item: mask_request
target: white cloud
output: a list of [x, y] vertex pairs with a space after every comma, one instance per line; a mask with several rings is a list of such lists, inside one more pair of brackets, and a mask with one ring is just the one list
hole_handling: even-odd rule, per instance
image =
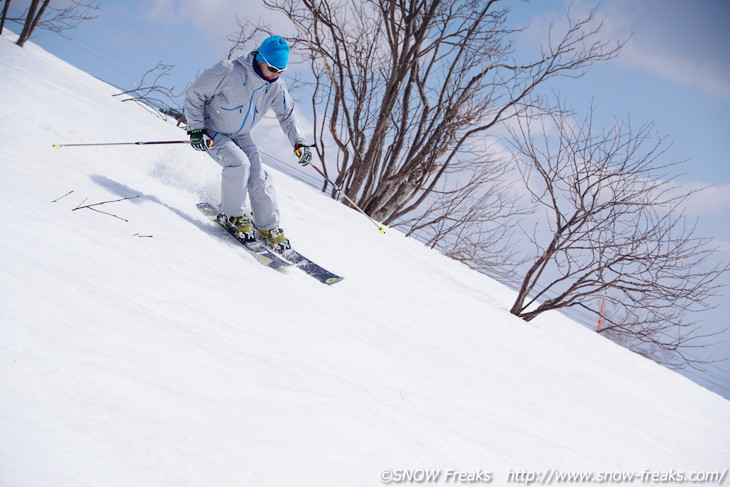
[[153, 18], [164, 23], [168, 23], [176, 17], [175, 0], [155, 0], [150, 3], [148, 8], [144, 10], [147, 17]]
[[668, 80], [698, 89], [713, 96], [730, 97], [730, 69], [727, 52], [727, 36], [718, 32], [712, 17], [713, 10], [720, 17], [727, 14], [727, 8], [722, 6], [722, 2], [697, 4], [691, 12], [696, 14], [696, 19], [681, 18], [691, 6], [678, 2], [661, 3], [650, 1], [640, 4], [634, 1], [614, 0], [601, 10], [607, 15], [602, 36], [613, 39], [625, 39], [631, 37], [617, 59], [621, 63], [650, 72]]
[[726, 241], [723, 241], [715, 240], [714, 243], [716, 247], [719, 252], [730, 253], [730, 242]]
[[696, 190], [700, 188], [705, 188], [695, 193], [687, 199], [685, 207], [687, 216], [700, 217], [711, 217], [726, 220], [730, 220], [730, 183], [722, 184], [716, 184], [698, 182], [684, 185], [679, 188], [682, 192]]
[[703, 57], [694, 57], [690, 53], [677, 51], [666, 45], [654, 45], [635, 36], [627, 44], [619, 57], [618, 61], [653, 73], [664, 78], [689, 87], [694, 87], [710, 95], [722, 97], [730, 97], [730, 74], [726, 66]]
[[688, 2], [680, 0], [609, 0], [599, 3], [593, 0], [566, 0], [561, 9], [553, 9], [534, 17], [523, 40], [533, 45], [542, 43], [551, 27], [557, 32], [564, 32], [566, 27], [566, 12], [570, 12], [572, 20], [584, 18], [594, 7], [599, 6], [596, 15], [597, 21], [604, 21], [599, 34], [601, 40], [612, 43], [628, 40], [618, 57], [616, 63], [645, 71], [670, 81], [719, 97], [730, 97], [730, 60], [727, 27], [722, 25], [730, 10], [723, 2]]
[[282, 15], [267, 9], [259, 0], [241, 2], [240, 0], [206, 0], [202, 2], [198, 0], [155, 0], [150, 3], [147, 15], [163, 22], [178, 22], [182, 20], [189, 22], [196, 27], [197, 33], [185, 32], [185, 37], [187, 42], [194, 42], [196, 35], [201, 36], [201, 41], [206, 41], [219, 48], [229, 48], [231, 43], [225, 39], [230, 35], [235, 35], [239, 29], [236, 23], [236, 17], [256, 23], [262, 21], [276, 31], [282, 31], [281, 35], [285, 37], [287, 32], [291, 30], [291, 25]]

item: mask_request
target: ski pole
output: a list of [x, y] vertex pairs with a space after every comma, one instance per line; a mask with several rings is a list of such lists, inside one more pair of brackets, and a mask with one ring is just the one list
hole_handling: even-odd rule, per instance
[[57, 143], [52, 146], [59, 150], [62, 147], [69, 147], [92, 146], [107, 146], [130, 145], [147, 145], [170, 144], [188, 144], [191, 142], [188, 140], [176, 140], [174, 141], [149, 141], [127, 142], [101, 143], [91, 143], [69, 144], [65, 144]]
[[310, 164], [325, 180], [327, 182], [335, 188], [338, 192], [340, 194], [361, 213], [369, 219], [378, 229], [379, 233], [385, 233], [386, 227], [378, 222], [372, 218], [363, 210], [350, 198], [345, 193], [342, 189], [328, 178], [319, 168], [312, 164]]

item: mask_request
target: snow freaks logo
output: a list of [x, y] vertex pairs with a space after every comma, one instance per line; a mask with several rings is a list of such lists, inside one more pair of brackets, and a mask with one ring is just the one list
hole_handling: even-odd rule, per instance
[[399, 483], [436, 483], [440, 482], [451, 483], [465, 483], [469, 484], [484, 483], [491, 483], [493, 479], [493, 473], [480, 470], [469, 472], [465, 472], [454, 470], [436, 470], [416, 469], [412, 470], [402, 469], [394, 469], [392, 470], [383, 470], [380, 475], [380, 479], [384, 484]]
[[[668, 484], [675, 485], [687, 483], [692, 484], [707, 484], [722, 485], [727, 477], [730, 469], [709, 472], [656, 471], [646, 469], [640, 472], [562, 472], [553, 468], [540, 472], [510, 469], [507, 475], [506, 484], [542, 485], [565, 484], [575, 484], [579, 485], [592, 484]], [[493, 482], [494, 477], [493, 473], [480, 470], [474, 471], [411, 469], [389, 469], [381, 471], [380, 479], [383, 484], [434, 484], [438, 483], [453, 484], [488, 484]]]

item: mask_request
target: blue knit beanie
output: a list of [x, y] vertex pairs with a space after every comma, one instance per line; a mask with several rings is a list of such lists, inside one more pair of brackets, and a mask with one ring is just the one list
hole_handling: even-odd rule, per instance
[[281, 69], [286, 69], [290, 50], [288, 43], [284, 39], [279, 36], [272, 36], [263, 41], [257, 51], [256, 59], [261, 62], [270, 64], [275, 67]]

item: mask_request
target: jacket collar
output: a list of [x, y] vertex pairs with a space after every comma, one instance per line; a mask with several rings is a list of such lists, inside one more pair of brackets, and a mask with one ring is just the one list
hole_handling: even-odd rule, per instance
[[250, 69], [255, 73], [258, 78], [270, 84], [276, 83], [280, 79], [278, 78], [272, 81], [265, 78], [263, 74], [255, 60], [255, 57], [253, 53], [248, 53], [250, 54], [240, 56], [237, 60], [242, 64], [245, 68]]

